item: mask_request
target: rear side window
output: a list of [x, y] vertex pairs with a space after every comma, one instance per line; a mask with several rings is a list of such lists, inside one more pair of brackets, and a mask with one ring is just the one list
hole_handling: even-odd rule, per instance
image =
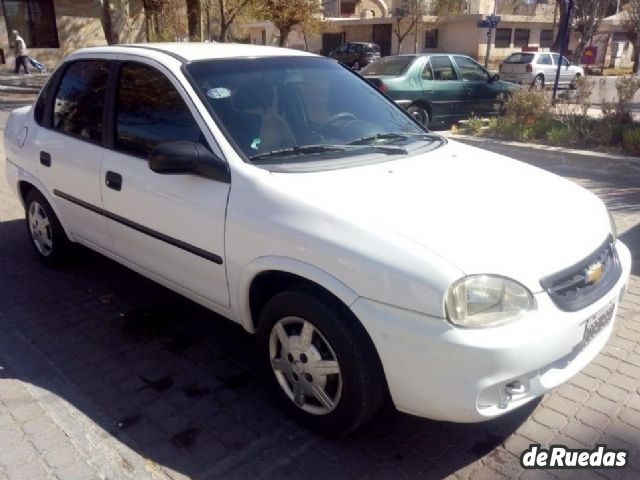
[[109, 73], [109, 66], [107, 61], [97, 60], [85, 60], [72, 63], [66, 70], [58, 88], [55, 99], [53, 111], [53, 129], [73, 136], [100, 143], [102, 134], [102, 120]]
[[503, 63], [519, 64], [523, 64], [530, 63], [533, 61], [535, 55], [531, 53], [514, 53], [507, 58]]
[[453, 81], [458, 80], [458, 78], [452, 63], [449, 57], [443, 56], [435, 56], [430, 58], [430, 62], [432, 67], [433, 72], [434, 80], [445, 81]]
[[542, 54], [540, 55], [539, 55], [537, 60], [537, 64], [548, 65], [552, 65], [552, 63], [551, 56], [548, 54]]
[[175, 88], [165, 75], [153, 68], [142, 64], [127, 63], [122, 66], [117, 96], [116, 111], [116, 149], [139, 156], [147, 157], [154, 146], [160, 143], [183, 140], [187, 141], [202, 142], [200, 130], [186, 105]]
[[388, 57], [384, 57], [369, 65], [361, 71], [361, 75], [400, 75], [405, 72], [408, 66], [414, 61], [415, 57], [409, 56], [390, 56]]

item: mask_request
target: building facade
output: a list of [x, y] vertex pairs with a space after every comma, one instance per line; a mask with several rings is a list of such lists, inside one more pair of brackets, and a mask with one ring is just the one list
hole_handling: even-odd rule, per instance
[[[53, 68], [66, 55], [80, 47], [106, 44], [102, 21], [104, 12], [102, 2], [98, 0], [0, 0], [1, 11], [0, 28], [0, 49], [6, 63], [12, 68], [14, 64], [14, 43], [11, 31], [17, 29], [29, 48], [29, 55], [43, 63], [49, 68]], [[142, 0], [112, 0], [111, 18], [113, 31], [118, 42], [123, 43], [145, 41], [144, 11]]]
[[[436, 16], [432, 7], [428, 4], [420, 20], [417, 35], [413, 32], [409, 33], [398, 49], [398, 37], [395, 31], [405, 32], [410, 22], [403, 14], [403, 0], [330, 0], [324, 3], [324, 14], [321, 31], [306, 37], [298, 30], [290, 34], [287, 45], [293, 48], [299, 48], [326, 55], [342, 43], [352, 41], [364, 41], [378, 43], [383, 54], [441, 52], [465, 54], [480, 60], [484, 59], [488, 44], [487, 29], [478, 27], [478, 21], [495, 12], [502, 17], [497, 28], [492, 31], [491, 46], [491, 63], [498, 63], [512, 53], [524, 49], [550, 50], [554, 37], [554, 18], [555, 2], [515, 2], [508, 0], [482, 0], [468, 0], [464, 11], [456, 15]], [[252, 44], [277, 44], [279, 32], [270, 22], [254, 22], [248, 25]], [[576, 42], [573, 38], [570, 47]]]

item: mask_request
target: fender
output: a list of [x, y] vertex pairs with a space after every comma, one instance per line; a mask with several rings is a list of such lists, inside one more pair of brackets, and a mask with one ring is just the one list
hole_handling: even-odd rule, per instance
[[15, 169], [14, 179], [11, 179], [11, 174], [8, 175], [9, 179], [14, 182], [13, 185], [24, 208], [24, 200], [20, 192], [19, 184], [23, 181], [33, 185], [45, 198], [50, 205], [63, 228], [70, 241], [75, 241], [73, 236], [67, 227], [64, 219], [61, 215], [58, 209], [54, 199], [43, 184], [35, 176], [9, 160], [7, 160], [7, 171], [11, 168]]
[[258, 274], [267, 271], [279, 271], [297, 275], [315, 283], [329, 291], [349, 307], [355, 302], [359, 295], [339, 280], [323, 270], [305, 262], [293, 258], [278, 256], [265, 256], [256, 258], [242, 268], [236, 285], [237, 313], [237, 320], [247, 332], [255, 333], [251, 315], [249, 294], [251, 283]]

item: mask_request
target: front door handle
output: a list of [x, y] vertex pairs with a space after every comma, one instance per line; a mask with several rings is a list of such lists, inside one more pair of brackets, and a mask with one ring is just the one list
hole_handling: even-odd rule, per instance
[[44, 151], [40, 151], [40, 162], [43, 166], [50, 167], [51, 165], [51, 156], [48, 152]]
[[122, 185], [122, 176], [115, 172], [107, 171], [105, 177], [105, 183], [107, 187], [120, 192]]
[[434, 94], [435, 92], [435, 90], [425, 90], [423, 91], [427, 94]]
[[466, 94], [469, 95], [473, 94], [474, 92], [474, 90], [472, 89], [465, 89]]

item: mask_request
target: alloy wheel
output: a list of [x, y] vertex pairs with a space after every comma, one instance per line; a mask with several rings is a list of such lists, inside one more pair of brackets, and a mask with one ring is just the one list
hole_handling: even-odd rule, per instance
[[38, 251], [44, 256], [48, 256], [51, 254], [53, 247], [53, 238], [49, 219], [45, 210], [39, 202], [34, 201], [29, 205], [28, 214], [28, 220], [31, 237]]
[[340, 400], [342, 392], [342, 376], [338, 359], [333, 348], [322, 334], [311, 322], [299, 317], [290, 316], [278, 320], [271, 330], [269, 342], [269, 354], [272, 369], [280, 386], [289, 399], [302, 410], [314, 415], [326, 415], [336, 408]]

